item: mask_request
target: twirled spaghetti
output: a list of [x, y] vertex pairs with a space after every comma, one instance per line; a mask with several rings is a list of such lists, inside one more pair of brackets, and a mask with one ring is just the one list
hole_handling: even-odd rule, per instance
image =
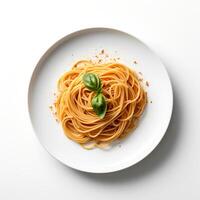
[[[82, 145], [86, 148], [92, 148], [95, 146], [102, 146], [105, 144], [109, 144], [113, 141], [125, 137], [131, 129], [135, 128], [138, 121], [144, 110], [147, 103], [147, 95], [140, 83], [137, 74], [124, 65], [117, 63], [95, 64], [92, 61], [82, 60], [73, 65], [72, 69], [61, 76], [58, 82], [58, 96], [55, 103], [56, 114], [58, 119], [61, 123], [66, 136], [76, 142]], [[101, 120], [95, 113], [91, 105], [92, 98], [95, 94], [94, 92], [86, 88], [82, 80], [83, 75], [88, 72], [97, 74], [102, 83], [102, 94], [106, 97], [107, 109], [105, 117]]]

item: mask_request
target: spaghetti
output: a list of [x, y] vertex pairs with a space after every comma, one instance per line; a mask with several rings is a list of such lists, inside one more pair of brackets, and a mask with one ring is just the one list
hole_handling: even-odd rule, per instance
[[[139, 81], [137, 74], [124, 65], [119, 63], [94, 64], [92, 61], [82, 60], [73, 65], [72, 69], [61, 76], [58, 82], [58, 96], [55, 103], [56, 116], [62, 125], [65, 135], [72, 140], [82, 145], [86, 148], [90, 149], [95, 146], [102, 147], [118, 139], [125, 137], [130, 131], [136, 127], [137, 123], [143, 112], [147, 103], [147, 95]], [[99, 76], [102, 83], [102, 92], [105, 97], [107, 105], [107, 111], [104, 118], [102, 119], [97, 116], [92, 107], [91, 102], [95, 94], [95, 92], [86, 88], [82, 80], [85, 73], [93, 73]]]

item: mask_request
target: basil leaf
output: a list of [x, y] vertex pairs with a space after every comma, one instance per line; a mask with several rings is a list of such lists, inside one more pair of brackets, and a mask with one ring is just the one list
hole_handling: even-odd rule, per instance
[[101, 81], [98, 77], [98, 76], [92, 73], [86, 73], [83, 77], [83, 81], [85, 86], [89, 89], [93, 91], [100, 91], [101, 89]]
[[97, 94], [97, 95], [93, 97], [92, 101], [92, 105], [93, 109], [98, 116], [102, 119], [104, 118], [107, 110], [107, 106], [105, 98], [102, 93], [101, 93]]
[[96, 92], [96, 96], [94, 96], [91, 103], [93, 108], [93, 109], [98, 116], [102, 119], [103, 119], [106, 113], [107, 109], [107, 104], [105, 98], [102, 93], [102, 86], [101, 81], [98, 76], [92, 73], [86, 73], [85, 75], [84, 73], [83, 79], [82, 79], [85, 86], [89, 89]]

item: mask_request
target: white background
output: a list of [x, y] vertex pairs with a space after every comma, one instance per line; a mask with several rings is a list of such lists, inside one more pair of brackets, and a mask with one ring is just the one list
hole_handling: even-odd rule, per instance
[[[196, 0], [142, 0], [138, 1], [130, 0], [119, 1], [115, 0], [43, 1], [11, 1], [0, 1], [0, 103], [1, 107], [0, 116], [0, 199], [4, 200], [11, 199], [19, 200], [28, 199], [34, 200], [55, 199], [93, 199], [97, 200], [108, 199], [146, 199], [151, 200], [164, 199], [179, 199], [183, 200], [200, 198], [200, 70], [200, 1]], [[46, 49], [56, 41], [70, 32], [83, 28], [98, 26], [117, 28], [131, 33], [146, 43], [160, 56], [170, 75], [174, 91], [174, 110], [170, 126], [163, 140], [153, 153], [137, 165], [126, 170], [111, 174], [97, 175], [78, 172], [62, 165], [49, 156], [39, 143], [33, 132], [29, 121], [27, 107], [27, 93], [29, 80], [35, 65]]]

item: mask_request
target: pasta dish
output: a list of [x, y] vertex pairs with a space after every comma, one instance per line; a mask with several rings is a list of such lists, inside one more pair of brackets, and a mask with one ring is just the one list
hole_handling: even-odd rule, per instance
[[137, 126], [138, 121], [143, 113], [147, 102], [147, 94], [142, 85], [135, 71], [122, 64], [115, 62], [101, 64], [86, 60], [81, 60], [73, 65], [70, 71], [66, 72], [59, 78], [57, 88], [58, 95], [54, 104], [57, 118], [62, 125], [65, 135], [72, 140], [82, 145], [84, 148], [89, 149], [96, 147], [102, 148], [107, 145], [110, 145], [113, 141], [124, 138], [132, 130]]

